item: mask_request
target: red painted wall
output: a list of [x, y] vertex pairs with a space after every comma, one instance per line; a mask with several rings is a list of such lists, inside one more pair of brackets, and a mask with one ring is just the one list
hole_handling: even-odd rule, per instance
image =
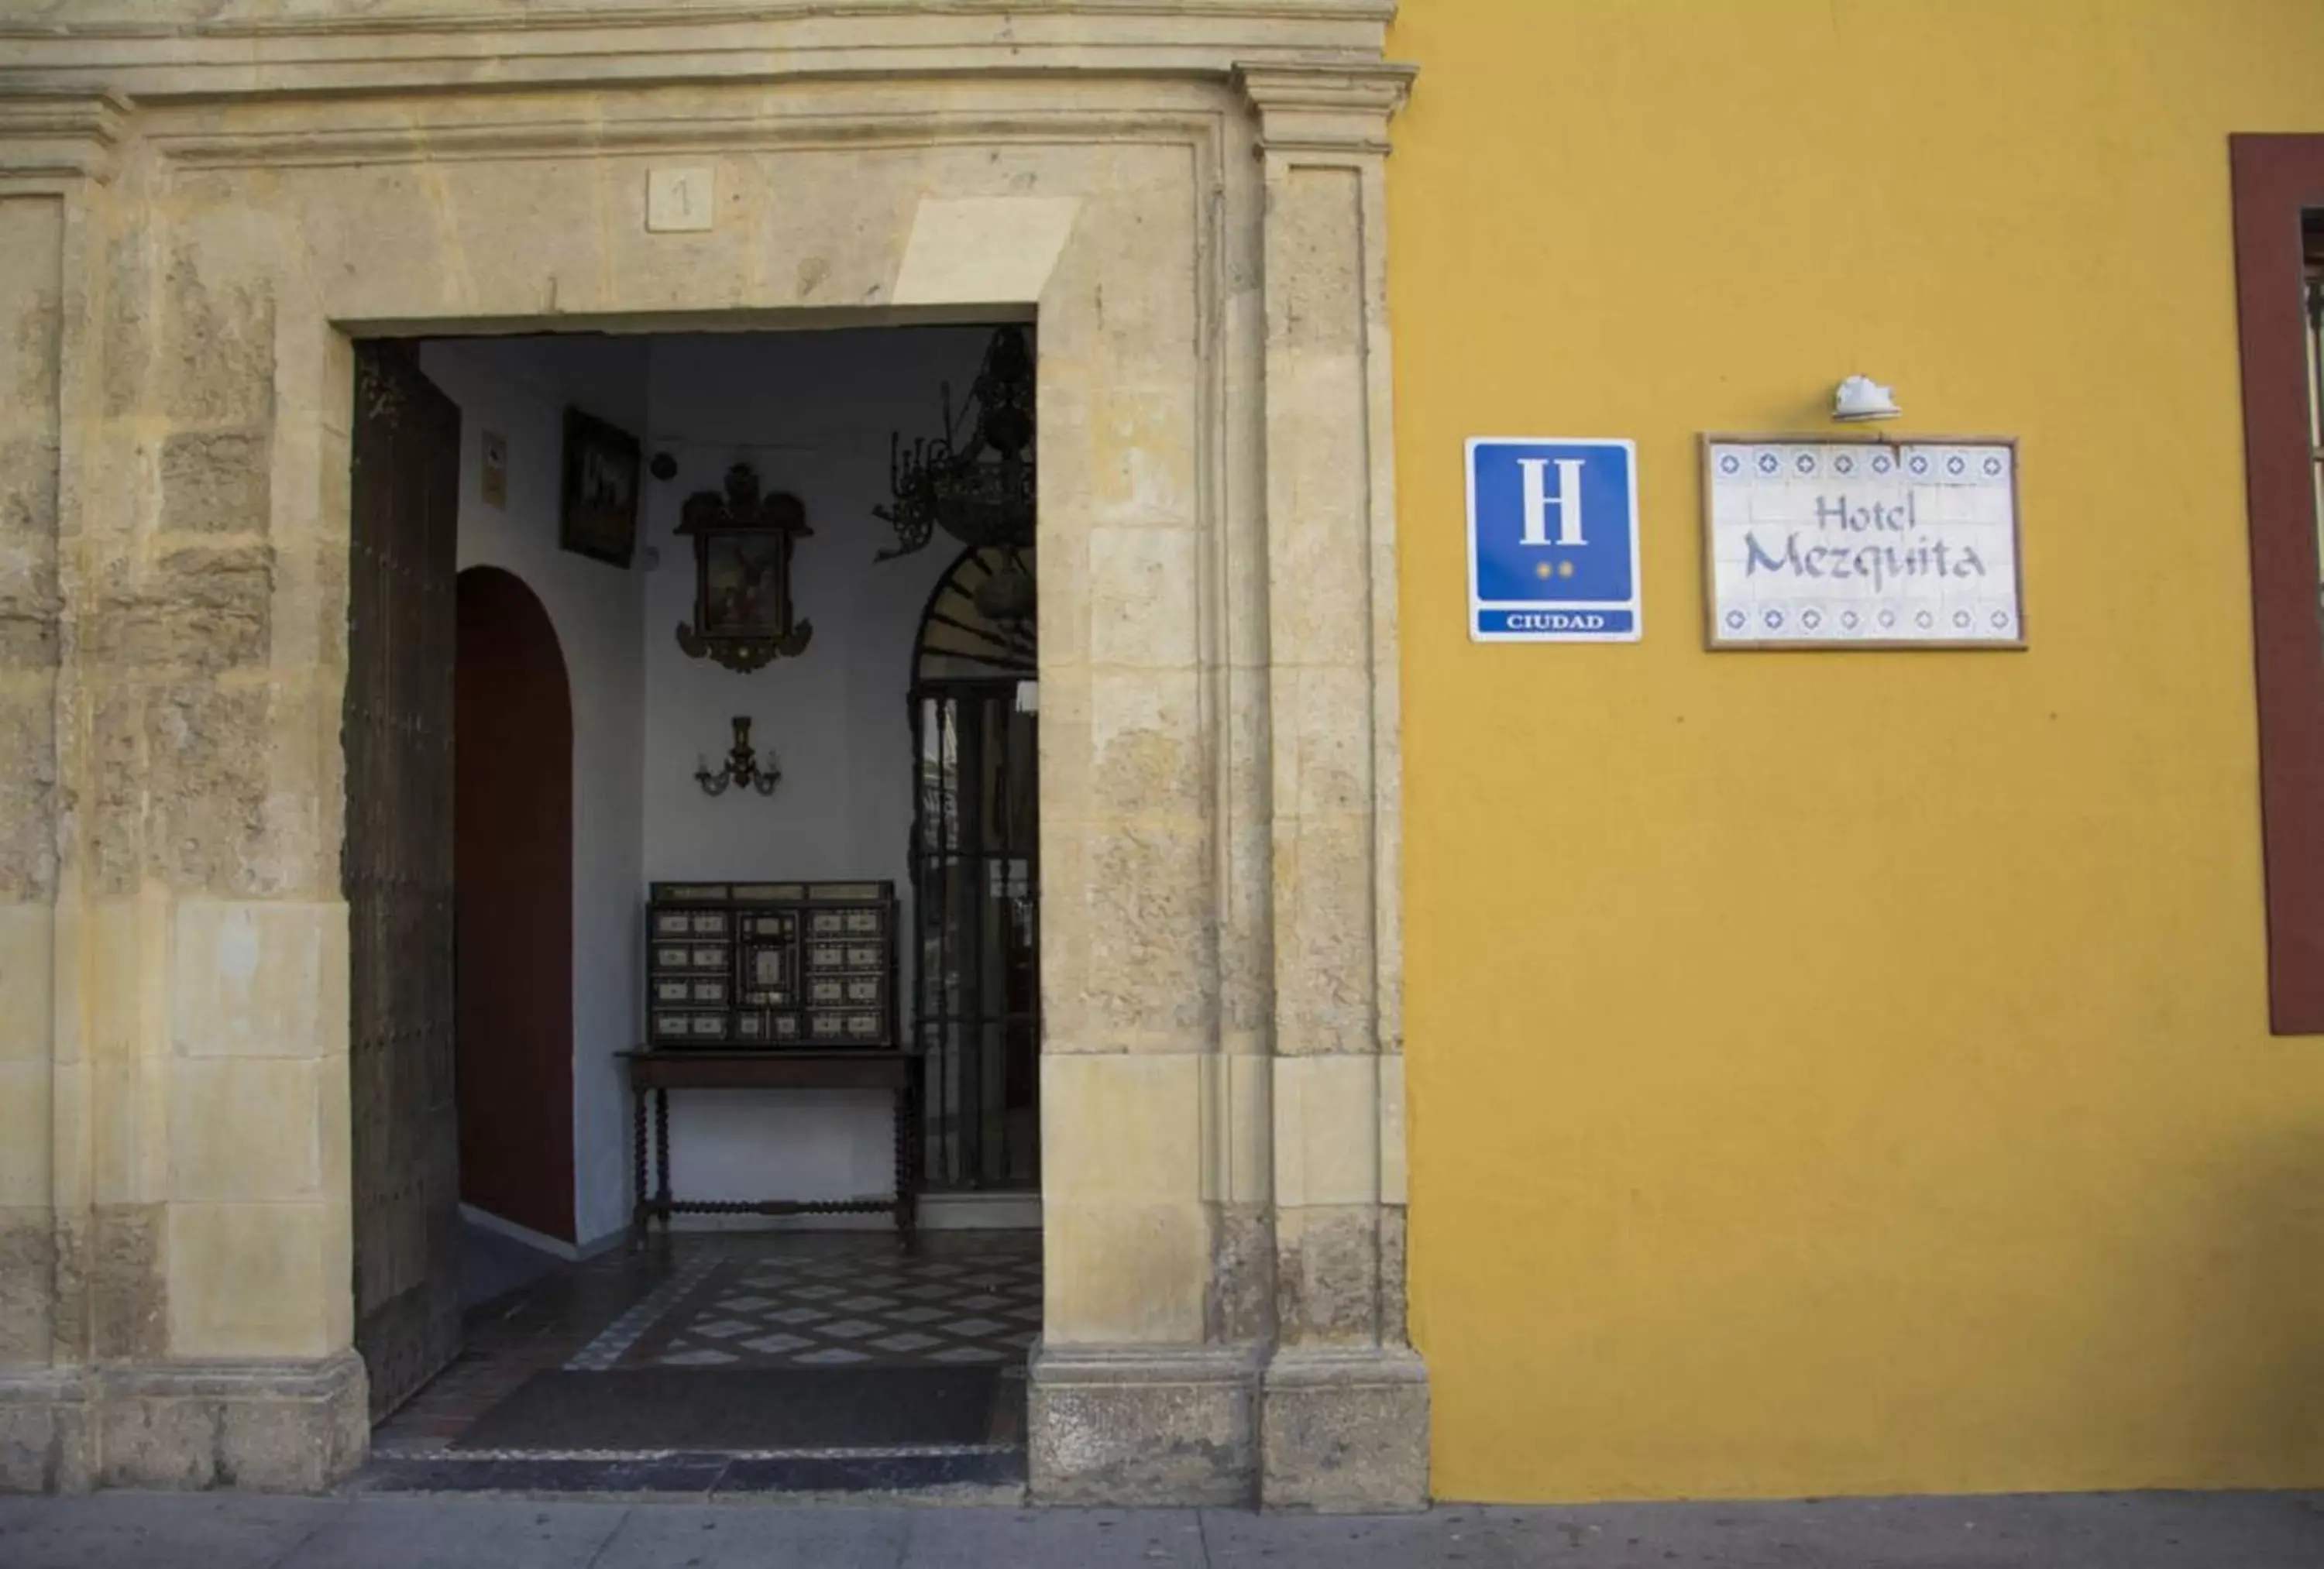
[[521, 579], [498, 568], [473, 568], [459, 575], [456, 797], [458, 1032], [456, 1053], [462, 1200], [554, 1238], [574, 1241], [572, 935], [573, 734], [571, 700], [564, 660], [548, 611]]

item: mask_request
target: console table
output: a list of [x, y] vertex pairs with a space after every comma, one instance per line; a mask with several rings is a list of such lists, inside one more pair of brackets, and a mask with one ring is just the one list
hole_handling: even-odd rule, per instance
[[[911, 1052], [888, 1048], [859, 1050], [642, 1050], [622, 1053], [633, 1102], [633, 1153], [637, 1198], [633, 1211], [632, 1244], [643, 1245], [651, 1220], [659, 1216], [666, 1231], [674, 1214], [806, 1214], [891, 1213], [898, 1232], [909, 1238], [916, 1225], [915, 1194], [918, 1148], [917, 1059]], [[894, 1190], [892, 1197], [844, 1200], [678, 1200], [671, 1195], [668, 1093], [672, 1089], [842, 1089], [877, 1088], [890, 1093], [894, 1132]], [[653, 1128], [648, 1136], [648, 1094], [653, 1100]], [[654, 1182], [648, 1188], [649, 1145], [652, 1149]]]

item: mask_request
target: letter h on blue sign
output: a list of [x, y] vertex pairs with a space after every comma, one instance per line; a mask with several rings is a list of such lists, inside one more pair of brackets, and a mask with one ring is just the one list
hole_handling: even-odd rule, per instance
[[1634, 640], [1640, 633], [1635, 449], [1628, 440], [1475, 439], [1468, 446], [1471, 635], [1481, 640]]

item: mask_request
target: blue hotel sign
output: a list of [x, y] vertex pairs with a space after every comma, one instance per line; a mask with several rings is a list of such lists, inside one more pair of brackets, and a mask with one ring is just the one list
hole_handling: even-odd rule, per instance
[[1467, 443], [1471, 630], [1478, 641], [1633, 641], [1641, 635], [1635, 444], [1627, 440], [1471, 439]]

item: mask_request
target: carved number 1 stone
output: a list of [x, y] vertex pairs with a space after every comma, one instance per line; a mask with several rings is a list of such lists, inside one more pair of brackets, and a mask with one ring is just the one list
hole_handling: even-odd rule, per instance
[[714, 174], [710, 166], [657, 169], [649, 173], [646, 221], [648, 232], [706, 231], [712, 227]]

